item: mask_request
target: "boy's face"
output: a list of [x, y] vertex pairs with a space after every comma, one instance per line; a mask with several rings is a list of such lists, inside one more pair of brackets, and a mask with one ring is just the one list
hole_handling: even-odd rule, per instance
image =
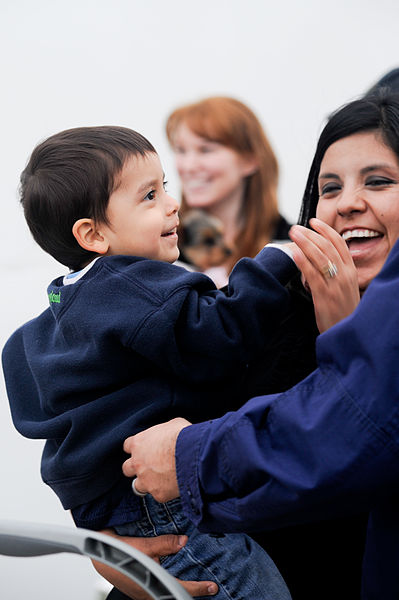
[[154, 153], [149, 153], [143, 157], [134, 156], [127, 160], [120, 176], [120, 181], [118, 186], [111, 195], [107, 209], [108, 225], [102, 225], [101, 229], [105, 234], [109, 243], [108, 255], [133, 255], [172, 263], [179, 257], [179, 251], [177, 247], [178, 238], [176, 230], [178, 225], [178, 203], [166, 193], [164, 185], [164, 175], [158, 155]]

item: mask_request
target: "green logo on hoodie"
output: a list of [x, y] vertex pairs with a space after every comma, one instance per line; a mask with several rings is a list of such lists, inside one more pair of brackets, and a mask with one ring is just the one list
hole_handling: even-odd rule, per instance
[[60, 303], [61, 299], [61, 294], [60, 292], [57, 294], [52, 291], [51, 290], [48, 294], [49, 302], [52, 303]]

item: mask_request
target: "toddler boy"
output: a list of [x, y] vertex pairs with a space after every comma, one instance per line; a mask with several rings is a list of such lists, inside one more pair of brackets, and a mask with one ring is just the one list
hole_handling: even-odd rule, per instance
[[163, 565], [174, 575], [184, 579], [211, 579], [219, 585], [217, 598], [284, 599], [291, 597], [280, 575], [268, 555], [245, 534], [231, 534], [219, 537], [199, 533], [184, 516], [178, 500], [161, 505], [148, 495], [141, 497], [121, 471], [124, 438], [180, 414], [192, 421], [215, 417], [237, 406], [240, 382], [248, 361], [265, 346], [289, 307], [289, 296], [284, 286], [296, 270], [294, 263], [277, 249], [265, 249], [254, 259], [242, 259], [233, 270], [227, 292], [217, 290], [210, 279], [172, 264], [178, 257], [178, 204], [165, 190], [164, 174], [154, 147], [138, 133], [122, 127], [91, 127], [68, 130], [52, 136], [36, 147], [21, 177], [21, 199], [27, 222], [35, 239], [43, 249], [71, 270], [68, 275], [55, 279], [48, 288], [49, 308], [12, 334], [3, 351], [3, 365], [13, 420], [18, 430], [27, 437], [46, 439], [41, 466], [42, 478], [57, 493], [65, 509], [70, 509], [77, 526], [95, 529], [114, 528], [120, 535], [151, 536], [167, 533], [185, 533], [190, 537], [186, 546], [175, 555], [164, 558]]

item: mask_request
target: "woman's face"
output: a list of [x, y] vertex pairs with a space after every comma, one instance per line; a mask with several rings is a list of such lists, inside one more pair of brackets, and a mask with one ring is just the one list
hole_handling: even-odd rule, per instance
[[339, 140], [330, 146], [326, 152], [322, 161], [319, 176], [319, 199], [317, 207], [316, 216], [330, 225], [345, 239], [358, 272], [359, 289], [364, 290], [381, 269], [389, 253], [399, 236], [399, 162], [395, 153], [385, 145], [377, 132], [355, 134]]
[[196, 135], [183, 123], [178, 126], [173, 138], [173, 147], [177, 170], [181, 180], [182, 190], [189, 207], [206, 209], [221, 203], [229, 202], [235, 199], [242, 200], [244, 191], [244, 178], [255, 171], [255, 161], [244, 157], [229, 147]]

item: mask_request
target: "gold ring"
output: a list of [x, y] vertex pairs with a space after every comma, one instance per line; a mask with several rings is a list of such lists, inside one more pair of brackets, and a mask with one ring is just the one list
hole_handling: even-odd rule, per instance
[[328, 260], [328, 263], [322, 268], [321, 272], [326, 279], [330, 279], [335, 277], [338, 273], [338, 269], [335, 263], [334, 263], [330, 260]]

